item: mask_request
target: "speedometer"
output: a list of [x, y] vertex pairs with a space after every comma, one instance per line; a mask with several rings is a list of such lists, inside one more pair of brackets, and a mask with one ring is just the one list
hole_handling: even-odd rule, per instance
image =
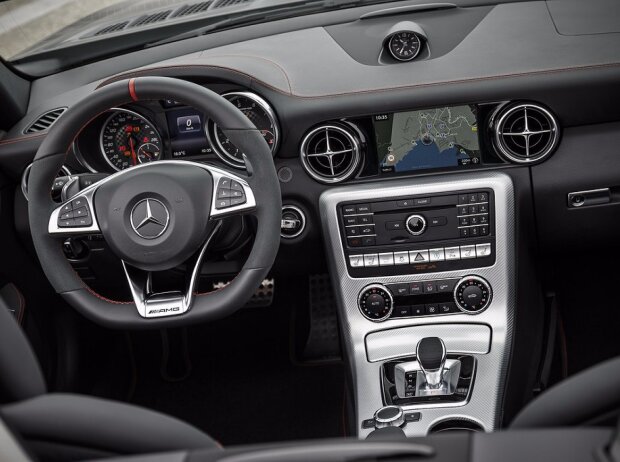
[[141, 115], [129, 110], [118, 109], [105, 122], [101, 131], [100, 140], [100, 145], [103, 156], [107, 163], [115, 170], [122, 170], [140, 164], [160, 160], [162, 153], [162, 140], [160, 135], [151, 123]]
[[[260, 132], [274, 155], [277, 148], [279, 139], [279, 127], [274, 112], [269, 104], [263, 99], [257, 95], [249, 92], [233, 92], [222, 95], [248, 117]], [[208, 135], [220, 158], [229, 165], [240, 168], [244, 167], [243, 153], [231, 142], [223, 131], [212, 122], [208, 130]]]

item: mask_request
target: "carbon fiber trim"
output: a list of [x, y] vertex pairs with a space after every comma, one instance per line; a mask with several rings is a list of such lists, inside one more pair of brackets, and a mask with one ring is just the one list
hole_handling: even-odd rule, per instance
[[[360, 427], [361, 421], [372, 417], [377, 409], [384, 405], [380, 385], [381, 361], [368, 362], [365, 339], [370, 333], [403, 327], [437, 325], [463, 325], [463, 339], [468, 337], [467, 324], [487, 324], [492, 330], [489, 354], [474, 354], [477, 360], [477, 371], [470, 401], [464, 407], [425, 408], [420, 421], [408, 423], [404, 430], [408, 436], [425, 435], [432, 426], [446, 419], [468, 419], [481, 425], [485, 431], [492, 431], [498, 428], [510, 355], [515, 308], [515, 217], [513, 184], [508, 176], [498, 172], [467, 173], [416, 179], [414, 185], [410, 179], [386, 181], [363, 185], [344, 186], [327, 191], [320, 197], [320, 210], [331, 273], [337, 299], [347, 357], [354, 383], [358, 436], [363, 439], [371, 431]], [[495, 192], [496, 232], [496, 262], [491, 266], [464, 271], [452, 271], [429, 274], [415, 274], [369, 278], [353, 278], [348, 275], [338, 226], [337, 206], [340, 202], [382, 199], [407, 195], [422, 195], [482, 189], [491, 188]], [[462, 277], [468, 274], [474, 274], [484, 278], [491, 284], [495, 295], [488, 309], [477, 315], [459, 314], [426, 318], [391, 319], [379, 324], [365, 319], [358, 309], [357, 298], [360, 291], [370, 283], [393, 283]], [[414, 410], [413, 406], [404, 410]]]

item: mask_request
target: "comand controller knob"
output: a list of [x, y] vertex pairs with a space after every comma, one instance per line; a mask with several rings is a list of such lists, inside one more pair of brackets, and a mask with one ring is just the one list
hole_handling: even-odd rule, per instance
[[358, 305], [361, 312], [367, 319], [377, 322], [383, 321], [391, 315], [394, 303], [391, 292], [384, 286], [380, 284], [372, 284], [365, 287], [360, 293], [358, 299]]
[[418, 236], [424, 233], [426, 229], [427, 225], [426, 219], [422, 215], [414, 214], [408, 217], [406, 221], [406, 228], [409, 233], [414, 236]]
[[375, 424], [375, 428], [379, 429], [389, 427], [402, 427], [405, 423], [405, 415], [403, 410], [400, 406], [390, 405], [381, 408], [377, 410], [374, 416]]
[[492, 290], [490, 284], [483, 278], [476, 276], [465, 276], [456, 284], [454, 291], [454, 299], [457, 306], [461, 311], [470, 314], [477, 314], [487, 309], [491, 302], [492, 296]]

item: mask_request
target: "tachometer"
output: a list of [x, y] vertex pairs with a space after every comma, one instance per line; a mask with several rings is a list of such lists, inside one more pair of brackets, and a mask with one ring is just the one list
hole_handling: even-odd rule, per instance
[[[263, 99], [255, 94], [247, 92], [234, 92], [221, 95], [232, 103], [250, 119], [261, 133], [274, 155], [278, 146], [279, 136], [279, 127], [274, 112], [269, 104]], [[235, 146], [230, 141], [223, 131], [217, 127], [214, 123], [211, 123], [207, 133], [219, 157], [226, 163], [235, 167], [241, 168], [244, 166], [243, 153]]]
[[104, 158], [110, 166], [116, 170], [122, 170], [143, 163], [159, 160], [162, 154], [162, 140], [160, 135], [154, 127], [145, 117], [132, 111], [122, 109], [118, 109], [106, 120], [101, 131], [100, 140], [100, 146]]

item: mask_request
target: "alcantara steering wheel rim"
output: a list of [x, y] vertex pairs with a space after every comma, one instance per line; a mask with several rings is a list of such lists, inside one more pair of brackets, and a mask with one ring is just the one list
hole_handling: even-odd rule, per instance
[[[55, 290], [78, 311], [96, 323], [113, 328], [145, 329], [180, 326], [221, 318], [240, 308], [251, 297], [271, 268], [279, 246], [281, 195], [277, 176], [270, 149], [252, 122], [223, 97], [197, 84], [169, 77], [142, 77], [110, 84], [97, 90], [67, 110], [50, 130], [35, 156], [29, 179], [29, 220], [34, 245], [44, 272]], [[214, 121], [246, 156], [247, 176], [203, 164], [187, 161], [161, 161], [121, 171], [82, 191], [71, 200], [80, 199], [76, 206], [86, 206], [91, 220], [80, 228], [61, 221], [62, 207], [70, 207], [69, 201], [61, 205], [52, 201], [49, 187], [63, 162], [74, 139], [89, 122], [110, 108], [136, 101], [173, 99], [192, 106]], [[239, 274], [224, 288], [202, 295], [195, 294], [195, 285], [205, 251], [222, 218], [237, 214], [254, 214], [258, 223], [253, 247]], [[134, 302], [119, 302], [110, 300], [94, 292], [78, 277], [62, 251], [62, 239], [74, 233], [101, 233], [115, 253], [123, 260]], [[150, 272], [171, 268], [189, 257], [194, 265], [185, 293], [150, 294]], [[221, 188], [231, 188], [231, 184], [243, 193], [243, 202], [221, 208], [215, 203]], [[135, 229], [138, 222], [149, 228], [139, 232]], [[164, 231], [156, 228], [158, 222]]]

